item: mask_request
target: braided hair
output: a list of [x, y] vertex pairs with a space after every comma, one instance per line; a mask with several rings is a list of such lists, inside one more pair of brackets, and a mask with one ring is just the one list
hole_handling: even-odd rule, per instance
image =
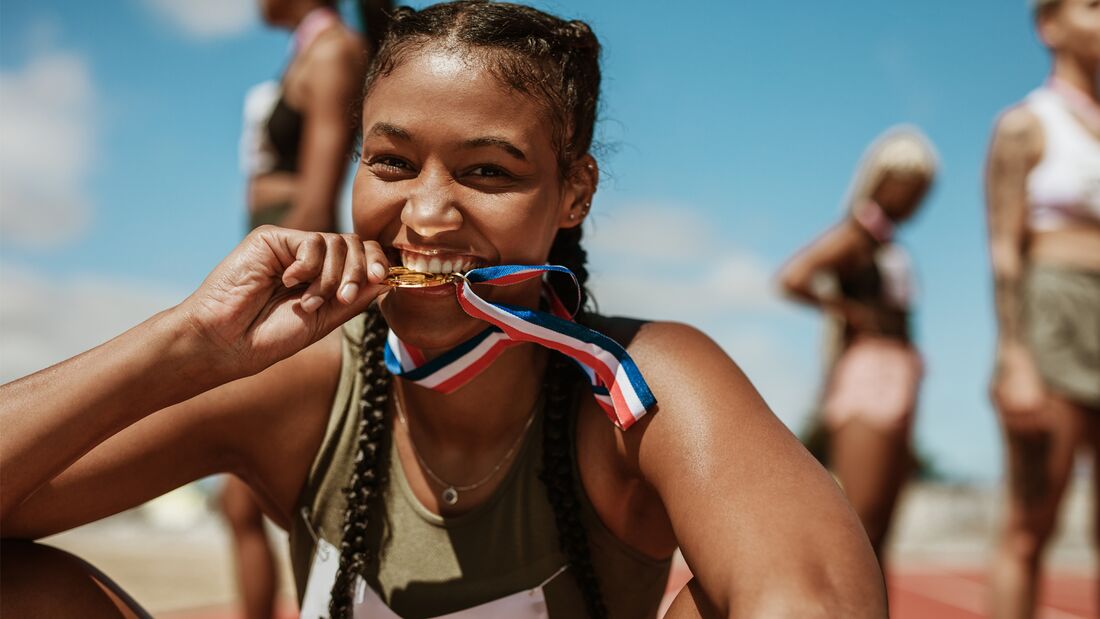
[[[393, 12], [387, 33], [369, 68], [362, 96], [367, 97], [374, 82], [392, 72], [411, 55], [433, 43], [471, 55], [505, 85], [541, 103], [550, 123], [562, 180], [572, 174], [580, 157], [588, 153], [592, 145], [600, 84], [599, 43], [589, 27], [582, 21], [565, 21], [527, 6], [476, 0], [466, 0], [431, 6], [420, 11], [403, 6]], [[383, 350], [387, 326], [378, 309], [369, 309], [361, 347], [362, 395], [355, 468], [345, 492], [347, 500], [337, 576], [330, 597], [330, 616], [337, 619], [351, 616], [352, 587], [356, 576], [365, 574], [374, 557], [367, 532], [369, 514], [380, 498], [388, 477], [387, 436], [388, 422], [386, 413], [391, 379], [384, 365]], [[573, 458], [572, 433], [573, 395], [582, 376], [568, 359], [554, 352], [543, 384], [547, 395], [543, 435], [543, 461], [540, 475], [554, 514], [559, 544], [582, 594], [588, 614], [594, 619], [608, 616], [580, 514], [579, 484]], [[550, 282], [567, 306], [581, 307], [576, 320], [584, 323], [588, 304], [586, 254], [581, 245], [581, 227], [559, 229], [547, 260], [571, 268], [582, 287], [579, 294], [559, 281]]]
[[329, 611], [330, 617], [337, 619], [351, 616], [351, 591], [356, 575], [364, 574], [372, 559], [367, 527], [369, 511], [384, 491], [388, 477], [388, 421], [386, 417], [387, 401], [392, 380], [384, 360], [384, 344], [388, 327], [378, 308], [373, 305], [367, 312], [363, 336], [360, 345], [360, 361], [358, 370], [361, 377], [360, 412], [356, 445], [355, 465], [345, 492], [347, 502], [342, 533], [338, 570], [333, 587]]

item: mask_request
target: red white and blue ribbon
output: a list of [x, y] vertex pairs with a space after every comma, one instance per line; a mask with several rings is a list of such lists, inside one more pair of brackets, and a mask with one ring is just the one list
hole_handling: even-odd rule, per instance
[[392, 373], [422, 386], [446, 393], [456, 390], [483, 371], [507, 348], [526, 342], [532, 342], [560, 352], [573, 359], [587, 376], [595, 399], [618, 427], [625, 430], [655, 406], [656, 400], [637, 367], [624, 348], [612, 339], [576, 323], [569, 312], [548, 286], [544, 286], [551, 312], [488, 302], [477, 295], [470, 284], [507, 285], [542, 277], [548, 273], [561, 273], [576, 278], [567, 268], [559, 266], [502, 265], [471, 270], [455, 281], [458, 302], [466, 313], [493, 325], [481, 333], [432, 360], [427, 360], [419, 350], [405, 344], [391, 330], [386, 344], [386, 364]]

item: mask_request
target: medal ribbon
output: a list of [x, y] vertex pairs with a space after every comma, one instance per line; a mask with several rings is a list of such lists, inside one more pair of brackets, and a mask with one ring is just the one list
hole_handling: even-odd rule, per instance
[[562, 353], [571, 358], [588, 377], [594, 397], [614, 424], [624, 431], [656, 405], [656, 400], [637, 367], [624, 348], [603, 334], [578, 324], [549, 286], [545, 284], [543, 290], [551, 311], [545, 312], [528, 308], [488, 302], [476, 294], [471, 284], [509, 285], [555, 273], [568, 275], [578, 287], [573, 272], [562, 266], [502, 265], [471, 270], [455, 281], [458, 302], [465, 312], [492, 325], [477, 335], [434, 359], [427, 361], [419, 350], [405, 344], [391, 330], [387, 339], [385, 354], [387, 366], [391, 372], [421, 386], [448, 394], [467, 383], [487, 367], [507, 348], [527, 342], [535, 343]]

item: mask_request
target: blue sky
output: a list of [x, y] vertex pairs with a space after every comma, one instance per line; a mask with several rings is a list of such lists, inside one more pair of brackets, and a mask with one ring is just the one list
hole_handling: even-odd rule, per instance
[[[901, 235], [915, 258], [923, 291], [917, 332], [929, 366], [917, 427], [918, 447], [954, 476], [990, 480], [999, 476], [999, 445], [985, 390], [992, 355], [993, 329], [980, 174], [991, 124], [997, 113], [1041, 82], [1047, 69], [1047, 56], [1035, 40], [1024, 1], [983, 0], [894, 3], [860, 0], [841, 3], [701, 2], [686, 4], [603, 1], [535, 3], [560, 15], [588, 20], [605, 46], [602, 126], [604, 180], [594, 205], [593, 252], [597, 297], [610, 312], [690, 321], [707, 330], [740, 362], [782, 418], [797, 428], [813, 402], [818, 380], [819, 322], [813, 313], [784, 305], [771, 295], [769, 277], [787, 256], [834, 221], [855, 164], [867, 142], [893, 123], [911, 122], [926, 130], [942, 156], [943, 171], [924, 212]], [[0, 278], [13, 301], [0, 302], [6, 379], [72, 352], [73, 340], [96, 342], [193, 289], [239, 238], [243, 224], [243, 183], [236, 164], [242, 95], [251, 84], [277, 76], [285, 60], [288, 35], [260, 27], [247, 0], [120, 0], [97, 2], [5, 0], [0, 11], [0, 178], [4, 185]], [[59, 323], [91, 340], [58, 337]]]

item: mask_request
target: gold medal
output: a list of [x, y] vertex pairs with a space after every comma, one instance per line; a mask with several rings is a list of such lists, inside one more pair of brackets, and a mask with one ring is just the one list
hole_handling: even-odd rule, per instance
[[389, 268], [389, 272], [383, 283], [392, 287], [422, 288], [435, 286], [450, 283], [455, 279], [455, 274], [438, 274], [413, 271], [404, 267], [397, 266]]

